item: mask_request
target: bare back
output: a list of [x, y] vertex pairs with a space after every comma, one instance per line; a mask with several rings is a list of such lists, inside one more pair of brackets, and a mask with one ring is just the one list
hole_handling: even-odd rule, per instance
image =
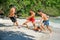
[[27, 18], [35, 18], [35, 14], [32, 10], [31, 13], [31, 15]]
[[48, 20], [48, 16], [46, 14], [42, 13], [42, 19], [44, 20]]
[[35, 13], [33, 11], [31, 14], [32, 17], [35, 17]]
[[15, 8], [11, 8], [10, 10], [9, 17], [14, 17], [15, 15]]

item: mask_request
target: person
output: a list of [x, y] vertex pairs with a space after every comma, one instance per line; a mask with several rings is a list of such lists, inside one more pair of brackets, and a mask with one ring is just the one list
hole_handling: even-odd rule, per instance
[[35, 22], [35, 15], [34, 11], [30, 10], [30, 15], [31, 16], [27, 17], [26, 23], [25, 21], [22, 25], [26, 25], [29, 30], [29, 25], [28, 27], [27, 23], [30, 22], [33, 24], [34, 28], [33, 29], [37, 28], [36, 27]]
[[14, 5], [10, 5], [10, 8], [9, 17], [13, 23], [13, 25], [18, 26], [18, 23], [16, 19], [17, 16], [15, 15], [16, 9]]
[[0, 11], [0, 18], [4, 18], [4, 13], [2, 9]]
[[38, 10], [38, 14], [41, 15], [40, 25], [41, 27], [40, 26], [41, 30], [44, 30], [45, 32], [45, 30], [44, 26], [48, 27], [47, 28], [50, 32], [51, 34], [52, 30], [50, 26], [49, 28], [49, 16], [45, 14], [40, 10]]

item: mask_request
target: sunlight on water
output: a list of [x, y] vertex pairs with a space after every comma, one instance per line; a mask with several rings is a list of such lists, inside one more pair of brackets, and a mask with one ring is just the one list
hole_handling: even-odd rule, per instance
[[60, 18], [50, 18], [50, 25], [57, 28], [60, 28]]
[[50, 22], [51, 21], [55, 23], [60, 23], [60, 18], [50, 18]]

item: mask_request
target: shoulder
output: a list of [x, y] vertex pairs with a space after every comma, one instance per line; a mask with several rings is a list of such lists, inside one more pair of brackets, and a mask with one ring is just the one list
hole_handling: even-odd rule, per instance
[[35, 16], [35, 13], [32, 14]]

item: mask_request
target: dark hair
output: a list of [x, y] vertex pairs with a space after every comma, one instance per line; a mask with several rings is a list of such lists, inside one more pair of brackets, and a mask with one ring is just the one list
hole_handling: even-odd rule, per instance
[[36, 12], [32, 9], [29, 10], [34, 12]]
[[42, 12], [42, 10], [38, 10], [38, 12]]
[[30, 11], [33, 11], [31, 8]]
[[12, 4], [8, 7], [12, 8], [10, 7], [14, 7], [16, 6]]

